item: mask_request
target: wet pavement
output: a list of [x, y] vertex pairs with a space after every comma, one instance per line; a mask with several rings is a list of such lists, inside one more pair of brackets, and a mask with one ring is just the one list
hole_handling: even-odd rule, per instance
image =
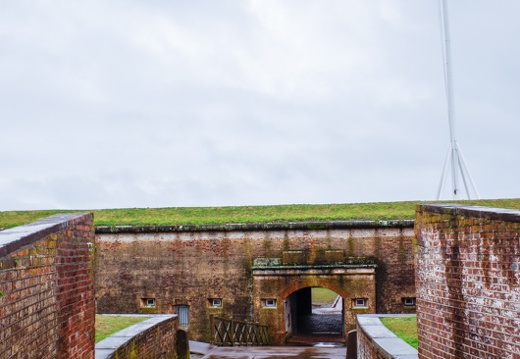
[[342, 333], [343, 325], [343, 319], [341, 313], [342, 303], [337, 299], [331, 307], [314, 309], [312, 314], [298, 317], [297, 333], [288, 341], [291, 346], [261, 347], [214, 347], [206, 344], [190, 341], [190, 349], [194, 351], [193, 348], [199, 345], [202, 355], [197, 358], [208, 359], [282, 359], [286, 358], [299, 359], [346, 359], [345, 337]]
[[340, 334], [336, 335], [324, 334], [299, 334], [295, 335], [288, 339], [287, 345], [296, 346], [304, 346], [325, 345], [344, 346], [346, 340], [344, 336]]
[[209, 353], [202, 357], [204, 359], [282, 359], [286, 358], [299, 359], [346, 359], [346, 348], [312, 347], [289, 347], [285, 346], [283, 347], [219, 347], [214, 349]]
[[298, 334], [329, 334], [333, 335], [342, 333], [343, 322], [341, 314], [340, 315], [332, 314], [317, 314], [313, 313], [313, 314], [298, 317], [298, 324], [297, 326]]

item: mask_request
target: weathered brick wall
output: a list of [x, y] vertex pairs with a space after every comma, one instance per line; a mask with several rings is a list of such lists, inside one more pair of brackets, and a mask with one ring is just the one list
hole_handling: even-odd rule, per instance
[[[362, 222], [280, 224], [237, 226], [172, 227], [134, 228], [97, 228], [97, 265], [96, 288], [98, 313], [173, 313], [176, 305], [189, 305], [190, 325], [190, 339], [208, 340], [209, 314], [232, 316], [238, 320], [252, 320], [254, 316], [252, 288], [253, 284], [251, 267], [254, 258], [281, 258], [284, 251], [303, 250], [312, 254], [322, 250], [343, 250], [346, 257], [369, 257], [376, 263], [377, 312], [386, 313], [401, 313], [414, 312], [415, 308], [403, 307], [402, 297], [415, 297], [413, 258], [413, 224], [409, 222]], [[155, 298], [156, 308], [143, 308], [142, 299]], [[211, 308], [208, 300], [212, 298], [222, 298], [222, 308]]]
[[0, 358], [94, 358], [94, 326], [95, 316], [93, 250], [94, 236], [91, 214], [69, 214], [55, 216], [24, 226], [18, 227], [0, 232]]
[[417, 306], [419, 341], [419, 355], [420, 359], [441, 358], [520, 358], [520, 273], [519, 269], [520, 255], [519, 239], [520, 233], [520, 212], [477, 207], [466, 207], [451, 205], [423, 205], [417, 207], [416, 227], [417, 247], [416, 281], [417, 285]]
[[357, 349], [357, 359], [387, 359], [391, 358], [380, 350], [379, 351], [379, 347], [375, 346], [373, 341], [371, 337], [364, 332], [363, 330], [358, 327], [357, 332], [358, 333], [357, 338], [357, 348], [348, 348], [348, 350], [352, 350]]
[[[156, 316], [146, 321], [127, 328], [96, 344], [96, 359], [155, 359], [159, 358], [164, 359], [178, 359], [176, 342], [178, 327], [178, 317], [173, 315], [169, 316], [164, 315], [162, 316]], [[181, 358], [188, 357], [188, 348], [185, 348], [184, 353], [181, 353]]]

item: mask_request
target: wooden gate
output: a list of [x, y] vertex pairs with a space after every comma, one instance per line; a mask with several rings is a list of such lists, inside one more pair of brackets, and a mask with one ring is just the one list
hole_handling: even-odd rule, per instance
[[268, 326], [253, 323], [218, 317], [211, 315], [210, 317], [211, 333], [211, 343], [220, 346], [255, 346], [270, 345], [269, 329]]

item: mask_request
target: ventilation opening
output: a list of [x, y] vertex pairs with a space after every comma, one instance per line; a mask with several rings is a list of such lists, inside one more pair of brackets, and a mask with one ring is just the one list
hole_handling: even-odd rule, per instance
[[287, 335], [291, 337], [288, 341], [291, 344], [311, 344], [331, 342], [344, 342], [343, 331], [344, 324], [343, 321], [343, 299], [336, 293], [328, 289], [320, 287], [308, 287], [295, 292], [288, 297], [285, 302], [286, 329]]
[[156, 303], [155, 298], [142, 298], [141, 301], [141, 307], [148, 308], [154, 308], [156, 307]]

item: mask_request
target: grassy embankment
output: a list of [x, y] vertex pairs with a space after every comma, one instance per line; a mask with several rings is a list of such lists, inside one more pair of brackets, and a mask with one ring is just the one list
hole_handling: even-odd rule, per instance
[[[408, 201], [410, 202], [389, 202], [345, 204], [305, 205], [242, 206], [216, 207], [188, 207], [154, 208], [105, 209], [97, 210], [49, 210], [27, 211], [12, 211], [0, 212], [0, 228], [9, 228], [33, 222], [37, 220], [57, 213], [72, 212], [94, 212], [95, 225], [183, 225], [221, 224], [230, 223], [256, 223], [322, 220], [346, 220], [357, 219], [372, 220], [413, 219], [415, 214], [415, 205], [419, 203], [435, 203], [431, 202]], [[520, 209], [520, 199], [497, 199], [495, 200], [482, 200], [460, 201], [456, 202], [471, 205]]]
[[120, 316], [110, 316], [96, 315], [95, 324], [95, 341], [96, 343], [125, 328], [143, 321], [150, 318], [148, 317], [142, 317]]
[[417, 324], [417, 320], [416, 315], [412, 317], [391, 317], [381, 318], [382, 323], [399, 337], [416, 349], [418, 348]]
[[328, 304], [330, 305], [334, 303], [335, 300], [338, 295], [337, 293], [331, 290], [325, 288], [319, 287], [313, 287], [311, 291], [312, 295], [312, 303]]

